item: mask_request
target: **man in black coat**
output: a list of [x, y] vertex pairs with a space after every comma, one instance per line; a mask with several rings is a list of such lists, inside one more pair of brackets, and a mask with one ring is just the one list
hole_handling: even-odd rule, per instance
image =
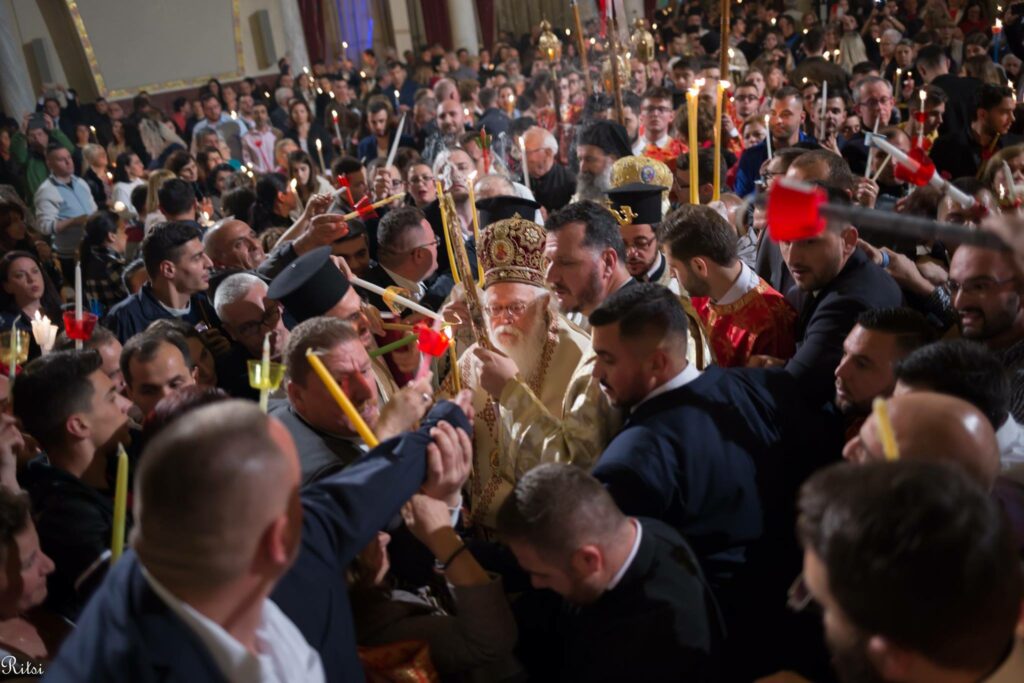
[[996, 152], [1006, 147], [1017, 144], [1020, 140], [1019, 136], [1007, 135], [1014, 121], [1015, 101], [1014, 92], [1007, 86], [986, 83], [980, 87], [970, 121], [965, 127], [941, 135], [935, 141], [930, 155], [937, 169], [947, 178], [975, 177], [986, 162]]
[[[834, 372], [842, 356], [844, 340], [864, 310], [900, 306], [902, 297], [899, 287], [887, 273], [857, 248], [858, 230], [850, 224], [829, 225], [823, 233], [807, 239], [779, 243], [782, 256], [796, 285], [787, 294], [787, 298], [798, 312], [796, 353], [785, 365], [786, 370], [796, 378], [809, 402], [816, 406], [833, 401], [835, 387]], [[834, 170], [826, 171], [813, 168], [818, 161], [827, 162], [835, 156], [825, 152], [811, 152], [799, 158], [800, 168], [791, 168], [787, 175], [802, 180], [823, 180], [829, 187], [832, 201], [843, 201], [848, 197], [843, 182], [838, 190], [834, 181], [844, 174]], [[755, 355], [753, 364], [770, 367], [784, 364], [779, 360]]]
[[[677, 530], [692, 547], [719, 602], [730, 633], [730, 648], [746, 652], [739, 668], [750, 667], [734, 680], [751, 680], [753, 666], [761, 676], [777, 671], [763, 663], [779, 661], [774, 646], [763, 647], [784, 616], [786, 589], [799, 572], [800, 554], [793, 538], [793, 500], [800, 482], [822, 464], [839, 459], [843, 441], [841, 422], [806, 405], [793, 378], [783, 370], [706, 368], [702, 373], [686, 361], [687, 318], [677, 297], [663, 286], [639, 284], [612, 294], [590, 317], [596, 361], [593, 373], [612, 402], [630, 411], [623, 428], [602, 453], [592, 471], [626, 514], [657, 518]], [[761, 635], [752, 638], [755, 621]]]
[[561, 464], [545, 464], [528, 472], [501, 506], [497, 518], [498, 529], [536, 589], [550, 589], [563, 598], [542, 603], [543, 593], [528, 594], [527, 599], [536, 598], [533, 611], [522, 620], [522, 656], [536, 680], [583, 681], [713, 681], [714, 659], [725, 636], [716, 604], [692, 550], [678, 533], [659, 521], [625, 516], [599, 482], [579, 468]]
[[[65, 642], [58, 657], [48, 668], [48, 678], [57, 681], [238, 681], [245, 670], [260, 672], [267, 660], [299, 681], [362, 680], [344, 574], [347, 565], [422, 485], [427, 493], [442, 494], [468, 469], [470, 456], [460, 444], [456, 429], [470, 429], [462, 411], [450, 402], [437, 405], [417, 431], [386, 441], [345, 471], [300, 491], [296, 448], [281, 424], [265, 417], [252, 403], [230, 401], [197, 409], [186, 419], [170, 424], [149, 446], [138, 474], [136, 495], [137, 531], [133, 550], [126, 553], [90, 602], [74, 635]], [[437, 469], [424, 483], [428, 456]], [[262, 652], [258, 661], [245, 650]]]
[[948, 101], [939, 130], [940, 135], [961, 132], [967, 129], [975, 117], [978, 93], [982, 84], [978, 79], [967, 77], [960, 77], [950, 73], [950, 59], [939, 45], [926, 45], [918, 51], [916, 66], [923, 83], [940, 88], [947, 94]]
[[[436, 278], [431, 278], [437, 272], [439, 249], [443, 249], [442, 237], [437, 236], [421, 210], [414, 207], [400, 207], [389, 211], [381, 220], [378, 226], [378, 264], [370, 269], [366, 275], [366, 280], [383, 288], [399, 287], [407, 291], [411, 299], [434, 311], [439, 309], [447, 297], [454, 283], [449, 274], [442, 274]], [[389, 310], [380, 294], [365, 291], [364, 295], [369, 304], [385, 313]]]

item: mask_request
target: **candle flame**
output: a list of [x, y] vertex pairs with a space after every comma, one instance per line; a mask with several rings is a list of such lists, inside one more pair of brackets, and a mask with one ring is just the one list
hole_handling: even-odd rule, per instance
[[315, 142], [318, 151], [322, 150], [322, 144], [320, 139], [316, 139]]

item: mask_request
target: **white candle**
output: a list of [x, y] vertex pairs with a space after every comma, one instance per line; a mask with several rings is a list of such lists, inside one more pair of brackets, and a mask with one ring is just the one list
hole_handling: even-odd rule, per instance
[[[444, 322], [443, 317], [439, 314], [424, 307], [419, 304], [399, 295], [394, 295], [393, 299], [413, 311], [424, 315], [440, 322]], [[384, 288], [357, 277], [352, 277], [350, 281], [355, 285], [384, 297], [386, 292]], [[391, 298], [391, 292], [386, 295]]]
[[32, 331], [34, 339], [44, 355], [50, 352], [53, 348], [58, 330], [58, 327], [51, 322], [47, 316], [41, 316], [37, 309], [31, 322]]
[[518, 137], [521, 154], [521, 158], [522, 172], [524, 184], [527, 189], [530, 189], [529, 173], [527, 167], [527, 158], [525, 140], [525, 136], [520, 136]]
[[338, 119], [338, 113], [336, 109], [332, 109], [333, 124], [336, 136], [338, 140], [339, 148], [344, 152], [345, 146], [341, 134]]
[[822, 81], [821, 103], [819, 121], [820, 130], [819, 141], [823, 139], [827, 134], [825, 119], [827, 110], [828, 88], [828, 84], [827, 80]]
[[82, 287], [82, 280], [81, 263], [76, 261], [75, 270], [75, 319], [79, 321], [82, 319], [83, 315]]
[[268, 409], [269, 390], [270, 382], [270, 333], [268, 332], [265, 336], [263, 341], [261, 362], [260, 393], [260, 397], [259, 401], [261, 410], [266, 413]]
[[766, 137], [765, 139], [767, 147], [767, 158], [771, 159], [773, 155], [772, 152], [770, 123], [771, 115], [765, 113], [764, 120], [766, 128]]
[[315, 144], [317, 151], [320, 165], [321, 173], [324, 173], [326, 169], [322, 149], [322, 142], [318, 137], [315, 141]]
[[925, 110], [926, 92], [924, 88], [919, 90], [920, 107], [921, 121], [919, 122], [918, 143], [918, 147], [923, 148], [924, 129], [925, 121]]

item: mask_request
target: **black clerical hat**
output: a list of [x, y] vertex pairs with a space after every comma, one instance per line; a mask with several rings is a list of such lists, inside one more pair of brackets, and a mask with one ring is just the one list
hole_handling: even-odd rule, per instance
[[517, 216], [533, 222], [537, 210], [542, 206], [538, 202], [516, 196], [501, 195], [477, 200], [476, 205], [478, 212], [479, 224], [481, 229], [499, 220], [511, 218]]
[[622, 125], [612, 121], [600, 120], [594, 122], [585, 128], [580, 134], [578, 144], [597, 146], [607, 153], [621, 158], [632, 154], [627, 132]]
[[268, 298], [279, 301], [298, 323], [311, 318], [322, 315], [335, 306], [347, 292], [350, 286], [348, 279], [331, 259], [331, 247], [325, 246], [313, 250], [301, 256], [287, 265], [272, 281], [268, 290]]
[[621, 225], [642, 224], [656, 225], [662, 221], [662, 193], [668, 188], [641, 183], [631, 183], [617, 188], [610, 189], [607, 193], [610, 203], [610, 207]]

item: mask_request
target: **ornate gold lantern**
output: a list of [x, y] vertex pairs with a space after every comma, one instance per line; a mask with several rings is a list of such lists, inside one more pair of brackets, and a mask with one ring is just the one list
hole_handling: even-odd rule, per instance
[[655, 59], [656, 50], [655, 39], [651, 32], [646, 29], [646, 21], [642, 18], [637, 18], [634, 24], [635, 29], [630, 38], [632, 53], [640, 62], [646, 65]]
[[[613, 56], [609, 55], [603, 62], [601, 75], [604, 86], [605, 92], [610, 94], [616, 92], [611, 65]], [[618, 82], [623, 87], [627, 87], [630, 82], [630, 72], [629, 63], [622, 54], [617, 55], [618, 69]]]
[[545, 19], [540, 24], [541, 32], [538, 41], [538, 46], [544, 58], [549, 62], [556, 63], [561, 61], [562, 48], [562, 44], [558, 37], [552, 32], [550, 23]]

